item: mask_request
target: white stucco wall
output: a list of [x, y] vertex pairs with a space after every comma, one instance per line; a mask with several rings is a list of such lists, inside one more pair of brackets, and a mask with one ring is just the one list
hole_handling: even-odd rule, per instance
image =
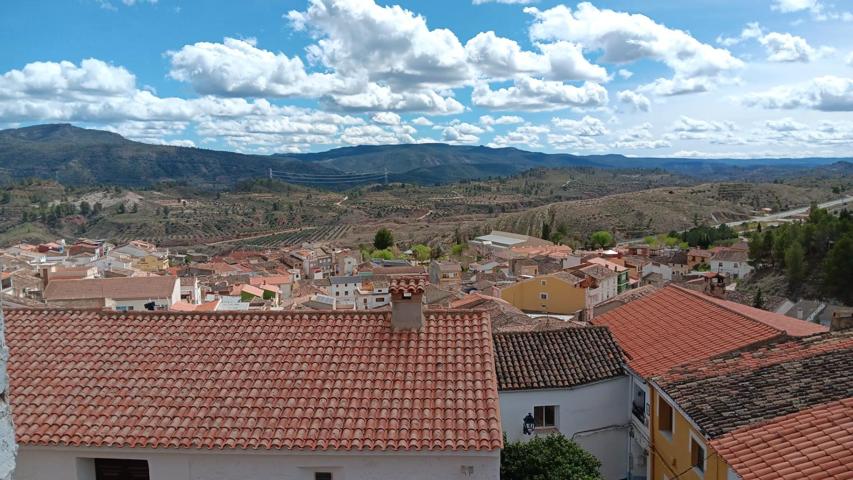
[[502, 426], [509, 441], [516, 441], [525, 437], [522, 430], [524, 416], [533, 412], [533, 406], [558, 405], [557, 420], [559, 433], [575, 441], [582, 447], [597, 457], [602, 463], [601, 473], [606, 480], [614, 480], [623, 478], [627, 470], [627, 459], [629, 412], [626, 407], [629, 391], [628, 377], [622, 376], [616, 378], [571, 389], [551, 389], [499, 392]]
[[[332, 471], [334, 480], [383, 480], [390, 479], [435, 480], [440, 479], [499, 480], [499, 452], [442, 454], [393, 452], [381, 453], [368, 452], [345, 455], [329, 453], [218, 451], [184, 450], [60, 448], [21, 446], [15, 480], [94, 480], [92, 458], [129, 458], [149, 461], [150, 480], [313, 480], [316, 471]], [[472, 473], [468, 476], [464, 467], [473, 467]]]

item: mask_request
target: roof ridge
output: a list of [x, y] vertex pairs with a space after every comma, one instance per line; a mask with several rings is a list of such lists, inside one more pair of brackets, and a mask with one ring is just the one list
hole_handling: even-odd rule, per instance
[[526, 334], [530, 335], [541, 334], [560, 333], [566, 331], [600, 330], [604, 330], [609, 332], [609, 327], [605, 325], [582, 325], [568, 328], [559, 328], [550, 330], [528, 331], [498, 331], [493, 334], [494, 336], [505, 335], [522, 335]]
[[[673, 284], [669, 284], [664, 288], [672, 287], [700, 299], [705, 302], [725, 310], [755, 323], [765, 326], [774, 330], [785, 336], [790, 336], [787, 332], [769, 324], [761, 321], [756, 318], [747, 315], [741, 312], [714, 301], [713, 297], [711, 297], [701, 292], [685, 288], [681, 286]], [[774, 312], [768, 312], [769, 313], [776, 313]]]

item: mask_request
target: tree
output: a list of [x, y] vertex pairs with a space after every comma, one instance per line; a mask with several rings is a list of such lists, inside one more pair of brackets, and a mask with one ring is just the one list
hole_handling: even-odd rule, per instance
[[421, 244], [416, 244], [411, 248], [416, 259], [420, 261], [425, 261], [429, 259], [431, 255], [431, 248], [425, 245]]
[[374, 251], [370, 253], [371, 258], [389, 260], [394, 259], [395, 257], [394, 253], [389, 250], [385, 249], [374, 250]]
[[559, 434], [544, 436], [537, 436], [528, 441], [510, 442], [505, 441], [505, 446], [501, 453], [501, 478], [505, 480], [597, 480], [602, 479], [599, 470], [601, 463], [596, 457], [585, 451], [575, 443]]
[[836, 242], [826, 257], [824, 264], [825, 277], [824, 278], [824, 290], [828, 293], [835, 296], [846, 304], [849, 305], [853, 304], [853, 271], [853, 234], [849, 234]]
[[540, 238], [547, 240], [550, 240], [551, 234], [551, 229], [550, 224], [546, 223], [544, 223], [542, 227], [541, 236]]
[[753, 297], [752, 302], [752, 306], [756, 308], [762, 309], [765, 307], [765, 303], [760, 286]]
[[375, 235], [373, 244], [375, 249], [380, 250], [388, 249], [394, 245], [394, 239], [391, 231], [383, 227], [377, 231]]
[[138, 203], [134, 203], [131, 208], [131, 213], [138, 213]]
[[805, 275], [804, 256], [803, 249], [799, 242], [792, 242], [785, 250], [784, 258], [785, 260], [785, 268], [791, 288], [797, 288], [803, 280]]
[[461, 243], [456, 243], [458, 244], [454, 244], [451, 248], [451, 251], [452, 255], [457, 256], [461, 255], [465, 250], [466, 249], [466, 245]]
[[85, 216], [89, 216], [92, 210], [90, 203], [86, 201], [81, 201], [80, 206], [80, 211], [81, 215]]
[[122, 202], [121, 202], [118, 204], [117, 211], [118, 214], [123, 214], [126, 212], [126, 208], [124, 203]]
[[590, 242], [594, 248], [596, 247], [600, 247], [602, 248], [611, 246], [613, 243], [613, 237], [611, 233], [607, 231], [597, 231], [590, 236]]

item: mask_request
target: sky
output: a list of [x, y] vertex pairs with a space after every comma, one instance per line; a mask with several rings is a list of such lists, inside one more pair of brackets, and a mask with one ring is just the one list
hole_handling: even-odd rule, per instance
[[853, 0], [682, 0], [565, 2], [542, 0], [233, 0], [45, 0], [41, 1], [5, 0], [0, 9], [0, 129], [43, 123], [66, 123], [113, 131], [137, 141], [264, 154], [318, 151], [350, 145], [438, 142], [578, 154], [622, 153], [629, 156], [731, 158], [829, 156], [853, 156]]

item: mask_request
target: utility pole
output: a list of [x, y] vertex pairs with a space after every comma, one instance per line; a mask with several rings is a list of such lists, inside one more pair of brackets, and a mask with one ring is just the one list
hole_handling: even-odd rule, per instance
[[386, 166], [384, 169], [384, 177], [385, 185], [388, 185], [388, 170]]
[[268, 176], [271, 181], [273, 177], [272, 168], [269, 168], [268, 172]]

